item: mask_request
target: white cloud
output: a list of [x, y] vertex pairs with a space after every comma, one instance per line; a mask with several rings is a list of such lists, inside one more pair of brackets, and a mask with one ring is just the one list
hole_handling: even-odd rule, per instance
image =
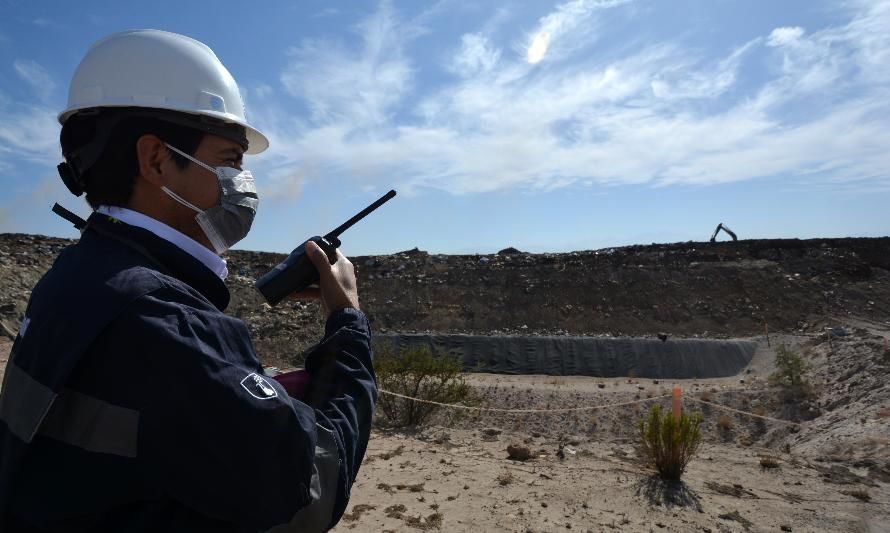
[[[868, 5], [852, 15], [850, 22], [808, 34], [798, 27], [778, 28], [714, 57], [712, 51], [696, 51], [677, 40], [631, 42], [611, 54], [591, 53], [591, 44], [601, 40], [599, 13], [624, 2], [573, 2], [563, 4], [541, 19], [531, 35], [550, 33], [550, 43], [537, 65], [529, 65], [527, 44], [518, 56], [504, 55], [486, 32], [464, 34], [451, 50], [459, 50], [445, 67], [462, 76], [417, 95], [412, 91], [419, 83], [408, 44], [418, 32], [398, 19], [387, 3], [358, 29], [362, 46], [354, 50], [333, 42], [305, 42], [295, 49], [281, 79], [290, 93], [304, 100], [312, 114], [308, 122], [271, 107], [260, 120], [272, 136], [273, 150], [261, 161], [285, 192], [322, 177], [347, 176], [357, 185], [397, 185], [403, 190], [433, 188], [463, 194], [510, 188], [545, 190], [576, 184], [713, 184], [776, 176], [813, 183], [857, 183], [871, 187], [890, 182], [890, 137], [888, 83], [890, 41], [874, 33], [890, 16], [889, 10]], [[743, 80], [744, 68], [750, 63], [777, 61], [765, 79]]]
[[56, 21], [41, 17], [31, 21], [36, 26], [46, 29], [58, 29], [64, 27]]
[[651, 83], [652, 93], [659, 99], [715, 98], [733, 86], [737, 78], [737, 71], [745, 54], [756, 46], [762, 40], [757, 38], [736, 49], [727, 57], [722, 59], [714, 65], [696, 70], [689, 57], [684, 61], [683, 56], [688, 54], [679, 50], [672, 50], [673, 56], [667, 67], [660, 72]]
[[534, 36], [531, 43], [528, 48], [527, 53], [527, 62], [531, 64], [537, 64], [543, 59], [550, 45], [551, 36], [549, 32], [545, 31], [541, 31]]
[[524, 52], [525, 60], [531, 64], [536, 64], [543, 60], [554, 44], [558, 44], [562, 50], [562, 54], [568, 53], [577, 47], [579, 38], [589, 43], [591, 38], [595, 35], [596, 27], [593, 23], [596, 13], [601, 10], [612, 8], [627, 3], [632, 0], [572, 0], [556, 7], [553, 12], [541, 18], [537, 28], [528, 37]]
[[56, 112], [46, 107], [20, 104], [7, 104], [0, 107], [0, 161], [17, 160], [22, 159], [55, 165], [60, 160], [59, 135], [60, 128], [56, 119]]
[[868, 0], [860, 0], [863, 12], [838, 32], [840, 40], [853, 43], [852, 50], [855, 61], [859, 67], [862, 77], [873, 83], [886, 83], [890, 82], [890, 21], [890, 2], [885, 1], [875, 2]]
[[449, 66], [451, 70], [459, 75], [466, 77], [490, 71], [497, 63], [502, 52], [492, 45], [484, 35], [478, 34], [464, 34], [461, 39], [461, 47]]
[[16, 59], [13, 65], [15, 70], [19, 77], [29, 84], [34, 90], [41, 100], [46, 100], [55, 89], [55, 83], [47, 72], [41, 65], [34, 61], [30, 60]]
[[768, 46], [776, 47], [788, 45], [796, 43], [803, 35], [805, 30], [800, 27], [779, 27], [772, 31], [767, 40]]
[[368, 127], [385, 122], [393, 107], [410, 88], [411, 66], [402, 54], [402, 30], [388, 3], [384, 2], [376, 13], [360, 25], [358, 30], [362, 39], [362, 47], [356, 55], [334, 43], [319, 40], [306, 42], [290, 51], [292, 62], [281, 75], [281, 82], [290, 94], [303, 100], [310, 110], [314, 120], [322, 123], [330, 120], [347, 121], [357, 126]]

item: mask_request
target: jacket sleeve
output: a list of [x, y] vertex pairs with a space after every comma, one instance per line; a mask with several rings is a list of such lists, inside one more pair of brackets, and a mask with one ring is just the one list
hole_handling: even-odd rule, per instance
[[353, 309], [345, 309], [331, 314], [326, 323], [325, 336], [322, 342], [308, 352], [306, 359], [306, 369], [311, 376], [310, 387], [306, 402], [315, 409], [316, 418], [319, 424], [330, 430], [339, 450], [340, 462], [337, 496], [333, 509], [331, 527], [338, 522], [347, 507], [351, 487], [355, 480], [367, 448], [373, 414], [377, 398], [376, 378], [373, 367], [370, 327], [367, 317], [360, 311]]
[[114, 330], [122, 332], [120, 356], [138, 358], [145, 400], [140, 408], [138, 453], [146, 469], [146, 476], [162, 493], [158, 497], [171, 497], [204, 515], [235, 524], [246, 530], [259, 531], [289, 521], [298, 510], [309, 504], [318, 435], [314, 409], [290, 397], [276, 381], [264, 377], [244, 324], [213, 309], [195, 307], [176, 291], [168, 288], [143, 296], [135, 306], [120, 316]]

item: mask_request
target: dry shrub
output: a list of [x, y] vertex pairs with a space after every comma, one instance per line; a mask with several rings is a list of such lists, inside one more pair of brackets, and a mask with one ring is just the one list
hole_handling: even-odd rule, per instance
[[705, 391], [700, 394], [700, 399], [705, 402], [712, 402], [713, 400], [713, 394], [709, 391]]
[[849, 495], [858, 499], [865, 502], [869, 502], [871, 499], [870, 495], [867, 490], [863, 489], [856, 489], [849, 491], [845, 491], [842, 493]]
[[729, 415], [723, 414], [717, 417], [717, 427], [724, 431], [731, 431], [734, 427], [734, 423], [732, 419]]
[[765, 455], [760, 457], [760, 463], [761, 469], [766, 470], [777, 469], [780, 465], [778, 460], [776, 457], [769, 455]]
[[505, 486], [514, 482], [515, 481], [515, 477], [512, 471], [506, 470], [497, 476], [496, 480], [501, 486]]
[[412, 527], [423, 530], [436, 529], [441, 529], [443, 515], [437, 511], [424, 518], [419, 516], [414, 516], [405, 518], [405, 523]]
[[354, 505], [351, 513], [345, 513], [342, 519], [346, 522], [356, 521], [360, 519], [361, 515], [366, 512], [376, 509], [375, 505], [362, 504]]
[[641, 418], [638, 423], [639, 437], [638, 451], [643, 460], [656, 469], [660, 477], [671, 480], [679, 480], [692, 458], [698, 450], [701, 443], [701, 429], [702, 417], [701, 413], [690, 414], [682, 413], [678, 421], [669, 410], [662, 412], [661, 405], [654, 405], [650, 411], [648, 418]]
[[375, 457], [385, 460], [389, 460], [395, 457], [401, 455], [404, 451], [405, 447], [404, 445], [400, 445], [392, 451], [382, 453]]
[[[388, 343], [376, 347], [375, 368], [379, 387], [385, 390], [414, 398], [446, 404], [478, 405], [480, 400], [466, 381], [461, 362], [457, 359], [424, 346], [415, 346], [403, 347], [397, 354]], [[410, 400], [381, 393], [378, 399], [379, 412], [389, 427], [417, 426], [425, 423], [440, 409], [439, 405]]]
[[385, 513], [387, 517], [401, 519], [404, 515], [404, 513], [407, 509], [405, 505], [401, 504], [394, 504], [384, 509], [384, 513]]

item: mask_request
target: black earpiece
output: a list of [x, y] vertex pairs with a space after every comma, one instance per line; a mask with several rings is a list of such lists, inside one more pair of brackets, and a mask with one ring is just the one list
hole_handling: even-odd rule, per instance
[[59, 174], [63, 182], [71, 193], [76, 196], [80, 196], [84, 193], [85, 184], [73, 166], [66, 161], [59, 164], [57, 167]]

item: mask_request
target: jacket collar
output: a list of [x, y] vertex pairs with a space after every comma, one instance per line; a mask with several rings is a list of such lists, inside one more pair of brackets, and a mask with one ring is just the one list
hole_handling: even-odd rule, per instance
[[164, 223], [140, 212], [122, 207], [101, 205], [95, 210], [99, 213], [113, 217], [128, 225], [138, 227], [149, 231], [161, 238], [168, 241], [190, 254], [223, 279], [225, 279], [228, 273], [225, 260], [214, 252], [198, 242]]
[[188, 285], [199, 292], [221, 311], [225, 310], [230, 300], [230, 293], [223, 280], [200, 261], [174, 244], [145, 229], [127, 224], [111, 216], [94, 212], [88, 219], [88, 224], [84, 231], [85, 234], [91, 230], [99, 236], [115, 240], [142, 255], [151, 267]]

